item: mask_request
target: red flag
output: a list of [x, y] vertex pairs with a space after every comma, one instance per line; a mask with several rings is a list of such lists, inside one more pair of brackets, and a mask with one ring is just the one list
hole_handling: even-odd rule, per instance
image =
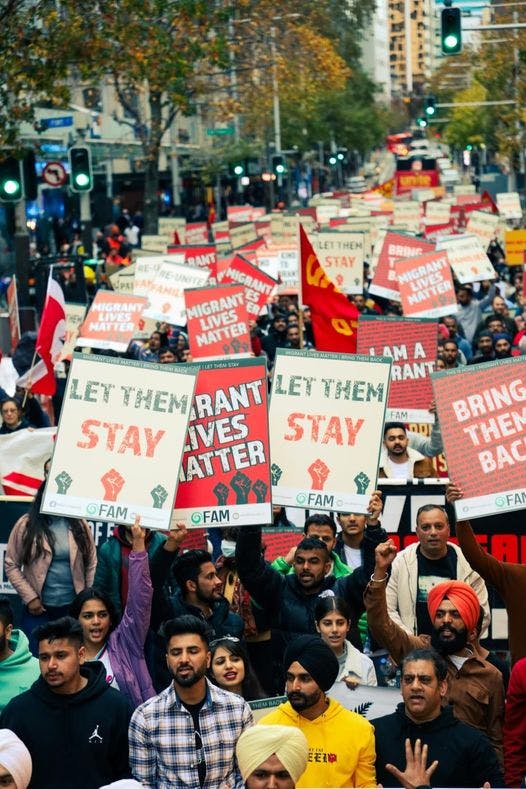
[[300, 242], [302, 293], [302, 302], [310, 307], [316, 350], [346, 353], [356, 353], [358, 320], [359, 314], [357, 309], [326, 275], [301, 224], [300, 227]]
[[45, 364], [45, 374], [39, 377], [34, 376], [30, 383], [32, 391], [39, 394], [52, 395], [56, 393], [56, 382], [54, 372], [54, 366], [59, 360], [64, 341], [66, 328], [66, 318], [64, 294], [58, 282], [54, 280], [50, 270], [46, 298], [36, 342], [36, 350]]

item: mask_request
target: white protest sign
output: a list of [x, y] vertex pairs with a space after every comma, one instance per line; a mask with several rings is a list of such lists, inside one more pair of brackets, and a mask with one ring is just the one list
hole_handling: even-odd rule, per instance
[[157, 272], [160, 266], [163, 262], [183, 264], [185, 259], [184, 253], [179, 255], [151, 256], [147, 256], [138, 258], [135, 263], [135, 268], [133, 288], [134, 295], [141, 296], [148, 296]]
[[140, 515], [142, 527], [165, 530], [169, 529], [196, 380], [196, 371], [194, 367], [165, 365], [75, 353], [73, 358], [64, 399], [57, 438], [42, 504], [42, 512], [76, 518], [87, 518], [130, 524]]
[[269, 419], [271, 434], [271, 450], [272, 500], [274, 504], [312, 509], [358, 512], [366, 512], [371, 493], [375, 489], [392, 360], [380, 357], [300, 351], [278, 349], [274, 369]]
[[148, 295], [148, 304], [144, 311], [144, 316], [175, 325], [184, 326], [186, 322], [186, 317], [184, 297], [184, 289], [202, 287], [208, 279], [209, 270], [190, 266], [184, 264], [168, 262], [164, 260], [157, 271]]
[[451, 208], [450, 204], [440, 201], [433, 200], [426, 203], [425, 220], [427, 224], [435, 225], [446, 224], [450, 221], [450, 214]]
[[518, 192], [507, 192], [505, 193], [497, 193], [496, 197], [497, 207], [500, 215], [506, 219], [522, 219], [522, 209]]
[[499, 222], [499, 216], [485, 211], [472, 211], [469, 215], [465, 231], [469, 234], [475, 234], [478, 238], [485, 251], [496, 236]]
[[496, 278], [496, 273], [491, 262], [481, 246], [478, 238], [474, 233], [454, 236], [442, 237], [437, 241], [437, 250], [445, 250], [448, 255], [448, 259], [457, 279], [462, 284]]
[[309, 239], [325, 273], [338, 288], [348, 293], [361, 293], [363, 289], [363, 265], [365, 257], [365, 241], [363, 233], [347, 232], [322, 232], [322, 233], [310, 235]]
[[86, 311], [86, 306], [74, 303], [66, 303], [66, 328], [64, 344], [60, 354], [60, 360], [70, 360], [75, 347], [80, 328], [83, 322]]
[[393, 220], [393, 224], [398, 227], [417, 232], [419, 230], [421, 218], [421, 213], [420, 204], [411, 200], [405, 201], [395, 201], [394, 205]]
[[158, 252], [165, 253], [168, 245], [174, 239], [169, 235], [143, 235], [141, 241], [142, 249], [151, 252]]

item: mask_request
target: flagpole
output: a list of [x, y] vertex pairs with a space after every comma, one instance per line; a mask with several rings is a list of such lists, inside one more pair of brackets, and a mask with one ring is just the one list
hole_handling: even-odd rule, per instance
[[298, 252], [298, 259], [299, 263], [298, 267], [299, 279], [299, 289], [298, 296], [300, 339], [300, 348], [304, 348], [304, 318], [303, 307], [302, 286], [301, 265], [302, 267], [301, 254], [301, 242], [300, 238], [301, 218], [300, 219], [297, 226], [296, 240]]

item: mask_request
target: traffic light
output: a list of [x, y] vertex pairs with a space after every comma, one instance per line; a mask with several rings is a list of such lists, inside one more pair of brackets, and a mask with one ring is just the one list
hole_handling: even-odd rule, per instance
[[70, 170], [70, 187], [72, 191], [81, 193], [93, 190], [93, 180], [90, 150], [86, 147], [72, 147], [68, 151]]
[[337, 163], [337, 156], [334, 154], [333, 154], [329, 157], [328, 161], [331, 166], [335, 166]]
[[229, 168], [232, 177], [241, 178], [246, 174], [246, 166], [245, 162], [238, 161], [230, 164]]
[[427, 119], [423, 117], [420, 117], [416, 119], [416, 121], [417, 125], [421, 128], [426, 128], [428, 124], [428, 123]]
[[285, 159], [281, 154], [274, 154], [272, 157], [272, 171], [277, 175], [281, 175], [285, 174], [287, 169]]
[[461, 14], [460, 8], [452, 7], [446, 7], [441, 12], [441, 47], [443, 54], [449, 55], [460, 54], [462, 47], [462, 37]]
[[437, 110], [436, 105], [436, 98], [432, 95], [428, 95], [425, 99], [425, 112], [428, 118], [432, 118], [436, 114]]
[[10, 156], [0, 161], [0, 201], [4, 202], [13, 203], [18, 202], [24, 198], [24, 194], [21, 161], [14, 157]]

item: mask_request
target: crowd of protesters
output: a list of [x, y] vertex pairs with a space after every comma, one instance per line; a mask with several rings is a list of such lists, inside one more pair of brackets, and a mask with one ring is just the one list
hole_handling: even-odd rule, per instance
[[[22, 789], [98, 789], [109, 785], [204, 789], [381, 786], [430, 787], [522, 786], [526, 772], [526, 637], [521, 608], [526, 569], [491, 558], [477, 543], [468, 522], [457, 524], [458, 545], [450, 541], [449, 509], [430, 501], [416, 515], [416, 543], [398, 551], [382, 524], [382, 494], [372, 494], [367, 515], [345, 512], [309, 515], [297, 544], [285, 556], [266, 562], [261, 526], [212, 531], [207, 549], [186, 549], [187, 529], [175, 522], [167, 534], [120, 525], [98, 551], [86, 521], [40, 514], [44, 481], [27, 513], [13, 525], [5, 554], [5, 572], [24, 606], [18, 624], [8, 597], [0, 598], [0, 785]], [[438, 366], [448, 369], [526, 354], [526, 317], [522, 274], [500, 263], [496, 282], [457, 286], [458, 312], [439, 321], [437, 343]], [[279, 348], [316, 348], [309, 308], [300, 308], [294, 296], [279, 296], [251, 326], [252, 352], [265, 357], [270, 374]], [[400, 463], [409, 478], [434, 476], [430, 459], [442, 450], [438, 424], [429, 440], [416, 440], [402, 423], [386, 423], [379, 476], [389, 477]], [[147, 341], [134, 341], [123, 356], [143, 361], [174, 364], [192, 362], [186, 327], [160, 324]], [[377, 654], [390, 655], [402, 697], [393, 712], [370, 721], [354, 710], [353, 691], [387, 685]], [[10, 394], [0, 390], [1, 435], [51, 424], [29, 386]], [[508, 610], [511, 664], [483, 644], [490, 620], [486, 582], [497, 588]], [[99, 241], [106, 257], [115, 259], [139, 242], [138, 223], [125, 216]], [[360, 314], [400, 315], [399, 303], [370, 296], [366, 275], [365, 293], [350, 297]], [[255, 723], [251, 703], [270, 698], [269, 711]], [[289, 526], [286, 508], [274, 507], [274, 527]], [[462, 491], [452, 483], [446, 492], [449, 502], [462, 497]], [[343, 683], [346, 703], [334, 689]]]

